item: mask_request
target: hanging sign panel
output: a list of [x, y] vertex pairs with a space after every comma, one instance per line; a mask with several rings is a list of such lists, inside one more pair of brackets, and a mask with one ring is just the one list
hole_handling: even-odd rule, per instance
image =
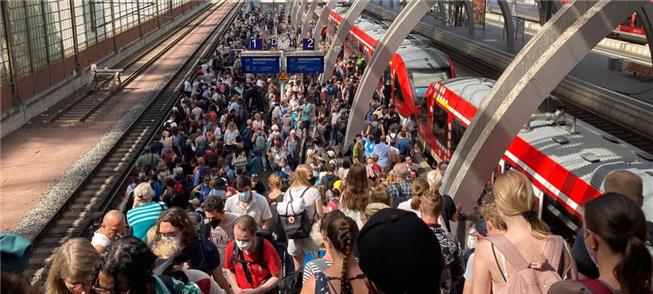
[[277, 56], [244, 56], [240, 58], [244, 74], [245, 73], [261, 74], [280, 73], [280, 58]]
[[324, 69], [324, 56], [287, 56], [287, 71], [290, 73], [323, 73]]

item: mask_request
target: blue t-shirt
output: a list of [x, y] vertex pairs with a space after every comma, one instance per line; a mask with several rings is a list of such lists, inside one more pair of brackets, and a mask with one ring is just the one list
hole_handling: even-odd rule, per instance
[[203, 237], [201, 241], [199, 239], [191, 245], [183, 250], [183, 253], [189, 257], [189, 264], [192, 269], [200, 270], [208, 274], [208, 275], [212, 275], [212, 271], [220, 265], [220, 256], [217, 248], [215, 244]]
[[408, 155], [412, 144], [410, 139], [406, 138], [401, 138], [397, 140], [396, 145], [396, 146], [399, 150], [401, 155], [404, 156]]
[[383, 143], [375, 144], [374, 146], [373, 151], [372, 153], [378, 156], [378, 162], [377, 162], [380, 166], [384, 168], [388, 166], [390, 162], [389, 161], [389, 146], [386, 144], [382, 142]]
[[140, 240], [145, 241], [147, 233], [150, 228], [155, 225], [158, 218], [162, 212], [166, 207], [165, 203], [161, 202], [151, 202], [132, 209], [128, 211], [126, 215], [128, 224], [132, 229], [132, 235]]

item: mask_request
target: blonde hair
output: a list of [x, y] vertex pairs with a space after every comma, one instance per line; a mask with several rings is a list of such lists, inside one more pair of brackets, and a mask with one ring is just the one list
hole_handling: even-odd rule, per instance
[[268, 178], [268, 185], [272, 188], [276, 188], [281, 189], [282, 185], [282, 181], [281, 181], [280, 177], [275, 174], [271, 174]]
[[485, 221], [490, 223], [493, 227], [499, 230], [506, 231], [507, 227], [505, 223], [498, 213], [496, 204], [494, 200], [489, 200], [484, 203], [480, 208], [480, 213]]
[[302, 164], [298, 165], [296, 169], [294, 170], [290, 176], [292, 184], [291, 185], [292, 188], [299, 187], [310, 187], [312, 186], [309, 180], [309, 173], [313, 173], [312, 172], [308, 165]]
[[[535, 207], [535, 197], [531, 183], [526, 176], [519, 172], [514, 170], [509, 170], [497, 178], [493, 186], [493, 191], [498, 211], [508, 216], [519, 216], [530, 211], [534, 211]], [[535, 238], [543, 238], [551, 233], [547, 225], [537, 218], [525, 218], [529, 224], [530, 231]]]
[[64, 281], [64, 279], [69, 278], [76, 282], [86, 282], [90, 284], [97, 260], [101, 257], [89, 240], [82, 238], [73, 238], [64, 243], [57, 251], [53, 259], [48, 275], [46, 283], [47, 293], [60, 294], [69, 293]]
[[155, 245], [152, 249], [152, 252], [156, 255], [158, 259], [167, 259], [173, 256], [177, 252], [183, 249], [181, 244], [179, 241], [175, 241], [164, 239], [157, 241]]
[[434, 191], [439, 192], [439, 188], [441, 187], [442, 183], [442, 174], [437, 170], [432, 170], [427, 173], [427, 181], [429, 185], [431, 190]]
[[429, 189], [428, 191], [424, 193], [419, 197], [420, 203], [423, 209], [423, 214], [426, 215], [436, 217], [440, 216], [443, 203], [442, 197], [437, 191], [433, 191]]
[[137, 198], [141, 197], [142, 198], [150, 199], [154, 197], [155, 193], [149, 182], [143, 182], [136, 186], [136, 187], [133, 192], [134, 197]]
[[430, 187], [428, 181], [423, 178], [420, 177], [415, 179], [412, 183], [412, 188], [411, 208], [414, 210], [418, 210], [421, 203], [421, 197], [428, 193], [430, 191]]

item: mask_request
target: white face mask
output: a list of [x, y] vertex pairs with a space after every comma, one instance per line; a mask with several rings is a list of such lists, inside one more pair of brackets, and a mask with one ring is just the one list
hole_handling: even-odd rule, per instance
[[236, 244], [240, 250], [244, 251], [250, 249], [252, 245], [252, 242], [248, 240], [235, 240]]

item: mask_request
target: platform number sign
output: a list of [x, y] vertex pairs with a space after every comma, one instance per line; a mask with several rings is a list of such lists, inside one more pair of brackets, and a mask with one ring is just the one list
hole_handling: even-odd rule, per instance
[[303, 50], [315, 50], [315, 40], [311, 38], [304, 38], [303, 41]]
[[275, 38], [271, 38], [270, 41], [270, 45], [272, 48], [276, 48], [278, 44], [277, 43], [277, 39]]
[[263, 48], [263, 40], [260, 38], [254, 38], [250, 40], [250, 50], [262, 50]]

